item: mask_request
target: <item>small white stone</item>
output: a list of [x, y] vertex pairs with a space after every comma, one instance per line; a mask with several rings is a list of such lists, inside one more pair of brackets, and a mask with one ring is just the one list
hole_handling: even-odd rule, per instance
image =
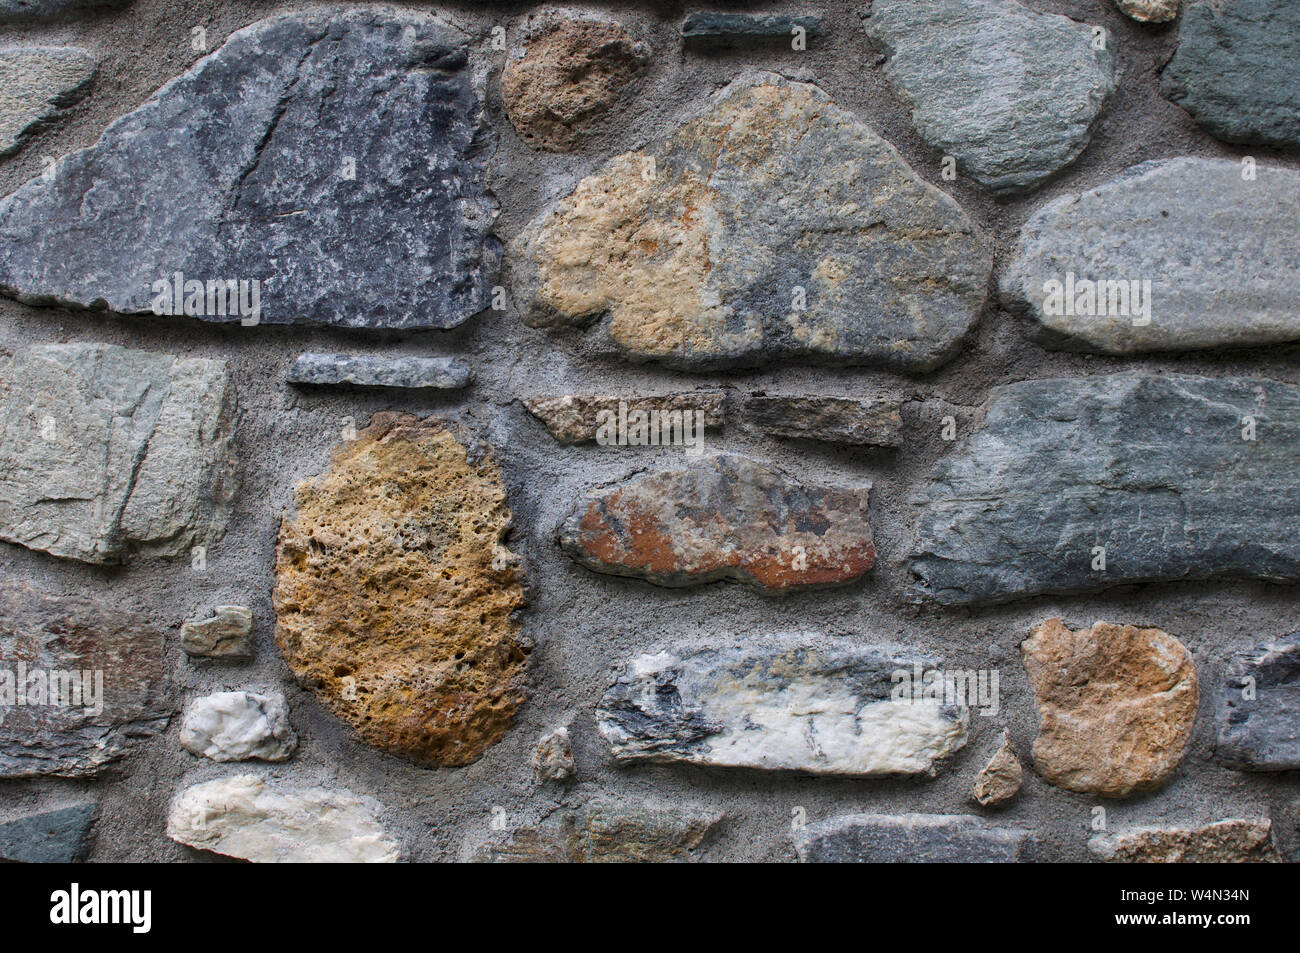
[[531, 762], [538, 781], [562, 781], [574, 776], [575, 766], [569, 734], [567, 726], [560, 726], [543, 736], [539, 741], [534, 751]]
[[283, 696], [278, 693], [263, 695], [240, 691], [217, 693], [197, 699], [186, 708], [180, 736], [181, 745], [192, 753], [221, 762], [255, 759], [281, 761], [288, 759], [296, 748], [297, 738], [289, 723], [287, 706]]

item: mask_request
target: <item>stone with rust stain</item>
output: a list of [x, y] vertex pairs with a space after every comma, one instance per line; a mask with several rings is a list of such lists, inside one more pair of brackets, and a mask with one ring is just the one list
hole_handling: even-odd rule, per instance
[[[557, 442], [568, 445], [597, 441], [601, 438], [601, 430], [612, 421], [617, 425], [620, 415], [625, 416], [633, 427], [639, 419], [648, 426], [658, 419], [661, 438], [664, 418], [668, 418], [671, 427], [675, 414], [681, 414], [684, 426], [686, 412], [702, 415], [705, 431], [720, 429], [724, 426], [725, 395], [720, 391], [702, 391], [691, 393], [678, 393], [659, 396], [626, 398], [606, 395], [571, 395], [527, 398], [521, 401], [532, 415], [543, 422]], [[694, 423], [699, 419], [693, 415], [690, 419]]]
[[1193, 828], [1140, 828], [1095, 836], [1088, 843], [1089, 852], [1097, 859], [1108, 862], [1131, 863], [1277, 863], [1283, 861], [1272, 841], [1270, 820], [1264, 819], [1252, 820], [1231, 819]]
[[1020, 648], [1040, 714], [1040, 732], [1033, 746], [1034, 769], [1050, 783], [1076, 792], [1118, 798], [1161, 787], [1178, 767], [1192, 733], [1197, 714], [1198, 682], [1192, 655], [1178, 639], [1158, 629], [1098, 622], [1090, 629], [1071, 631], [1061, 619], [1050, 619], [1037, 626]]
[[1019, 793], [1023, 780], [1023, 770], [1008, 733], [1004, 731], [1002, 745], [978, 776], [972, 787], [971, 802], [986, 808], [998, 808], [1009, 804]]
[[377, 414], [366, 429], [336, 450], [328, 472], [296, 488], [296, 517], [283, 519], [277, 552], [276, 639], [296, 677], [338, 716], [349, 722], [366, 742], [423, 766], [455, 766], [472, 763], [503, 736], [525, 694], [526, 657], [511, 614], [523, 605], [523, 570], [502, 543], [512, 521], [498, 469], [489, 455], [472, 455], [444, 422], [407, 415]]
[[868, 520], [869, 484], [860, 488], [811, 487], [797, 484], [770, 468], [740, 456], [721, 455], [691, 462], [686, 468], [639, 477], [597, 493], [570, 516], [560, 529], [560, 544], [571, 557], [596, 572], [638, 577], [663, 586], [686, 586], [722, 580], [739, 581], [764, 590], [781, 591], [846, 583], [863, 576], [875, 563], [876, 553]]

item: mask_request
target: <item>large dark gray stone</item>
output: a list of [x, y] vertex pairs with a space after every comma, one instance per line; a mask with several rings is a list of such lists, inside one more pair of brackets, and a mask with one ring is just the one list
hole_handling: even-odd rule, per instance
[[[123, 313], [186, 313], [217, 322], [247, 318], [211, 292], [190, 298], [183, 282], [245, 282], [249, 304], [254, 282], [260, 282], [260, 321], [380, 328], [452, 327], [487, 306], [500, 256], [499, 243], [488, 234], [497, 210], [483, 183], [484, 125], [463, 35], [426, 13], [328, 8], [267, 19], [235, 33], [223, 46], [157, 92], [142, 107], [113, 123], [96, 145], [60, 159], [52, 181], [36, 178], [0, 203], [0, 288], [28, 303], [104, 307]], [[179, 273], [183, 296], [166, 291]]]
[[[910, 560], [918, 597], [947, 604], [1003, 601], [1044, 592], [1084, 592], [1126, 583], [1239, 577], [1279, 581], [1300, 579], [1300, 541], [1295, 532], [1296, 502], [1300, 497], [1300, 387], [1268, 379], [1126, 374], [1079, 379], [1029, 381], [994, 389], [984, 425], [960, 450], [942, 461], [918, 502], [922, 507]], [[1097, 547], [1105, 547], [1105, 569], [1099, 567]]]
[[70, 863], [84, 860], [89, 851], [89, 836], [96, 810], [96, 804], [88, 803], [18, 818], [0, 824], [0, 859], [11, 862], [30, 863]]
[[131, 0], [0, 0], [0, 23], [23, 22], [75, 17], [82, 14], [94, 13], [123, 6]]
[[1225, 671], [1223, 683], [1216, 701], [1217, 756], [1230, 766], [1253, 771], [1283, 771], [1300, 769], [1300, 631], [1233, 656]]
[[796, 832], [795, 843], [799, 861], [807, 863], [1004, 863], [1021, 861], [1030, 836], [1029, 830], [992, 827], [972, 816], [911, 814], [897, 816], [861, 814], [836, 817], [804, 826]]

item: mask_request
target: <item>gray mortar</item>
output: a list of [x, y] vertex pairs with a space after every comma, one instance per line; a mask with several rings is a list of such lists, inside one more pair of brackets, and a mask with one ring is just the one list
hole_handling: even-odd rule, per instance
[[[872, 524], [882, 559], [865, 583], [772, 599], [733, 584], [674, 591], [589, 572], [570, 561], [554, 544], [554, 529], [589, 488], [642, 468], [675, 466], [679, 450], [559, 446], [514, 398], [533, 394], [670, 392], [711, 384], [747, 391], [937, 398], [968, 408], [982, 403], [990, 387], [1020, 379], [1130, 371], [1260, 375], [1300, 384], [1300, 347], [1125, 359], [1046, 351], [1027, 338], [1021, 321], [990, 303], [962, 355], [935, 374], [913, 379], [864, 370], [784, 368], [758, 373], [692, 375], [630, 365], [586, 352], [580, 334], [529, 330], [511, 313], [487, 313], [452, 331], [385, 336], [305, 328], [219, 327], [182, 319], [126, 318], [35, 308], [0, 299], [0, 349], [44, 341], [96, 341], [231, 361], [243, 414], [237, 436], [244, 480], [228, 534], [200, 574], [181, 561], [139, 560], [121, 569], [99, 569], [0, 544], [0, 572], [142, 610], [166, 630], [177, 711], [194, 696], [225, 689], [284, 690], [302, 745], [292, 761], [248, 769], [285, 782], [343, 787], [384, 802], [383, 821], [412, 861], [451, 860], [467, 837], [484, 837], [495, 804], [517, 825], [596, 796], [677, 800], [727, 812], [727, 820], [696, 854], [706, 860], [794, 860], [790, 812], [801, 806], [810, 822], [842, 813], [971, 813], [965, 797], [1007, 728], [1023, 758], [1038, 722], [1017, 646], [1033, 624], [1057, 614], [1078, 627], [1100, 620], [1158, 625], [1185, 641], [1196, 658], [1202, 686], [1200, 716], [1191, 749], [1170, 784], [1154, 794], [1106, 804], [1110, 828], [1260, 816], [1300, 795], [1300, 776], [1240, 774], [1212, 762], [1213, 696], [1229, 654], [1300, 628], [1296, 588], [1247, 583], [1133, 586], [1090, 596], [1046, 597], [980, 610], [915, 609], [902, 598], [913, 516], [905, 501], [951, 445], [940, 441], [940, 405], [909, 404], [905, 447], [899, 452], [850, 450], [765, 438], [733, 423], [709, 445], [754, 456], [816, 483], [874, 483]], [[510, 546], [527, 557], [532, 589], [524, 630], [533, 643], [530, 699], [504, 740], [466, 769], [424, 770], [369, 748], [294, 682], [271, 637], [274, 544], [294, 483], [321, 471], [349, 415], [360, 424], [380, 409], [451, 415], [483, 433], [498, 450], [517, 524]], [[997, 718], [972, 717], [972, 740], [933, 781], [806, 778], [672, 766], [615, 767], [592, 716], [618, 662], [682, 636], [728, 636], [808, 629], [943, 657], [953, 668], [999, 667], [1004, 711]], [[501, 137], [494, 186], [503, 207], [497, 233], [508, 241], [544, 206], [610, 157], [650, 138], [747, 65], [804, 72], [894, 144], [921, 175], [954, 196], [992, 238], [1000, 267], [1030, 212], [1062, 193], [1093, 187], [1136, 162], [1179, 155], [1257, 157], [1261, 162], [1300, 167], [1295, 155], [1219, 144], [1158, 93], [1158, 71], [1175, 48], [1176, 27], [1150, 28], [1131, 22], [1107, 0], [1026, 0], [1026, 6], [1106, 25], [1118, 44], [1122, 84], [1083, 157], [1046, 188], [1003, 204], [972, 181], [942, 182], [939, 157], [918, 138], [860, 29], [857, 2], [811, 1], [757, 8], [823, 15], [827, 32], [801, 53], [781, 49], [683, 50], [678, 30], [683, 14], [712, 4], [570, 4], [608, 11], [651, 45], [656, 55], [642, 89], [575, 154], [537, 153], [520, 142], [503, 114], [497, 82], [504, 54], [488, 48], [491, 26], [506, 24], [512, 43], [528, 3], [444, 3], [436, 6], [482, 39], [478, 63], [491, 70], [488, 109]], [[191, 64], [190, 27], [205, 25], [211, 50], [236, 28], [301, 4], [224, 0], [199, 13], [185, 0], [136, 0], [130, 7], [73, 22], [0, 29], [0, 40], [83, 45], [104, 61], [93, 91], [68, 117], [0, 166], [0, 192], [6, 194], [42, 170], [41, 159], [92, 144], [105, 126]], [[197, 759], [180, 749], [178, 716], [168, 731], [122, 763], [119, 773], [91, 781], [32, 780], [0, 783], [0, 817], [101, 799], [92, 861], [212, 860], [169, 840], [164, 832], [170, 797], [178, 788], [241, 770]], [[284, 379], [296, 354], [311, 351], [463, 356], [473, 367], [477, 383], [460, 394], [421, 394], [292, 388]], [[1035, 830], [1039, 860], [1086, 860], [1093, 799], [1052, 788], [1027, 769], [1024, 793], [995, 823]], [[251, 664], [194, 663], [179, 648], [179, 625], [221, 604], [246, 604], [254, 610], [257, 657]], [[568, 787], [536, 785], [528, 759], [536, 739], [569, 716], [578, 776]], [[972, 415], [957, 413], [964, 435]]]

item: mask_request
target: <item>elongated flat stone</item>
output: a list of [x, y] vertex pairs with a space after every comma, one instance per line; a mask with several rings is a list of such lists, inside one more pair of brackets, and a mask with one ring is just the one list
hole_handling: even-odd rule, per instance
[[688, 15], [681, 24], [681, 34], [684, 40], [705, 43], [721, 43], [745, 41], [780, 40], [790, 41], [797, 30], [802, 30], [804, 36], [810, 38], [820, 36], [823, 31], [821, 17], [814, 15], [795, 16], [782, 14], [757, 15], [713, 12], [696, 12]]
[[1029, 830], [989, 826], [972, 816], [911, 814], [894, 816], [867, 814], [838, 816], [804, 826], [794, 835], [799, 861], [806, 863], [997, 863], [1020, 862], [1030, 838]]
[[131, 0], [0, 0], [0, 23], [37, 21], [67, 17], [113, 9], [127, 4]]
[[94, 776], [167, 727], [173, 709], [168, 700], [163, 635], [143, 617], [83, 596], [59, 597], [18, 582], [0, 582], [0, 779], [51, 776], [78, 778]]
[[912, 123], [927, 143], [956, 159], [960, 167], [980, 183], [999, 192], [1014, 193], [1033, 189], [1075, 160], [1089, 144], [1096, 125], [1117, 83], [1114, 41], [1104, 29], [1056, 15], [1037, 13], [1013, 0], [873, 0], [865, 24], [867, 35], [888, 57], [884, 76], [912, 108]]
[[539, 825], [511, 829], [471, 848], [469, 860], [480, 863], [661, 863], [690, 862], [693, 852], [705, 839], [722, 818], [722, 814], [693, 808], [665, 807], [652, 804], [632, 804], [602, 798], [574, 810], [560, 812]]
[[131, 551], [172, 557], [221, 539], [236, 486], [233, 448], [234, 389], [226, 363], [212, 360], [183, 358], [98, 344], [35, 345], [0, 363], [0, 505], [0, 539], [59, 556], [94, 563], [121, 563]]
[[753, 427], [776, 437], [806, 439], [857, 446], [897, 447], [902, 445], [902, 420], [899, 402], [883, 398], [870, 400], [821, 396], [783, 396], [753, 395], [746, 399], [744, 408], [747, 421]]
[[559, 530], [559, 543], [572, 558], [593, 571], [640, 578], [663, 586], [684, 586], [727, 580], [775, 591], [842, 584], [861, 577], [875, 565], [876, 553], [868, 520], [869, 485], [859, 489], [810, 487], [792, 482], [778, 472], [743, 457], [722, 455], [691, 462], [685, 469], [638, 477], [597, 493], [574, 511]]
[[329, 385], [348, 384], [361, 387], [450, 389], [460, 389], [469, 386], [473, 377], [470, 367], [460, 359], [443, 357], [429, 358], [307, 353], [299, 356], [292, 365], [288, 378], [291, 383], [310, 385]]
[[96, 72], [97, 59], [81, 48], [20, 46], [0, 48], [0, 158], [11, 154], [20, 148], [23, 138], [39, 126], [56, 118], [60, 112], [84, 96]]
[[[499, 260], [499, 243], [489, 235], [497, 205], [486, 193], [482, 160], [487, 132], [467, 57], [467, 37], [428, 14], [378, 9], [321, 8], [271, 18], [235, 32], [225, 44], [109, 127], [96, 145], [60, 159], [52, 181], [33, 180], [0, 203], [0, 286], [26, 303], [102, 307], [123, 313], [185, 314], [211, 321], [305, 322], [364, 328], [453, 327], [488, 306]], [[141, 181], [165, 201], [141, 203]]]
[[[702, 424], [704, 431], [722, 429], [725, 421], [725, 395], [720, 391], [701, 391], [649, 397], [624, 397], [608, 395], [572, 395], [526, 398], [521, 401], [529, 412], [544, 423], [551, 434], [559, 443], [569, 445], [600, 441], [608, 445], [663, 445], [664, 421], [668, 421], [670, 436], [680, 414], [683, 433], [688, 419], [685, 415], [689, 411], [692, 429]], [[621, 444], [617, 439], [621, 430], [629, 441]], [[659, 438], [652, 444], [649, 438], [656, 430]], [[637, 444], [630, 443], [635, 433]]]
[[1186, 157], [1142, 163], [1092, 191], [1061, 197], [1038, 210], [1025, 224], [1013, 255], [999, 282], [1007, 306], [1030, 313], [1041, 325], [1048, 342], [1117, 354], [1164, 350], [1254, 346], [1300, 339], [1300, 301], [1294, 276], [1300, 269], [1300, 237], [1293, 225], [1300, 216], [1300, 173], [1280, 167], [1257, 166], [1254, 179], [1244, 178], [1241, 162]]
[[983, 426], [960, 449], [941, 461], [917, 501], [922, 507], [910, 560], [916, 598], [950, 604], [1003, 601], [1040, 593], [1094, 591], [1125, 583], [1226, 578], [1300, 580], [1300, 542], [1293, 531], [1300, 478], [1300, 387], [1265, 379], [1126, 374], [1079, 379], [1028, 381], [994, 389]]
[[194, 700], [185, 709], [180, 736], [181, 746], [193, 754], [221, 762], [248, 760], [285, 761], [291, 756], [297, 745], [297, 737], [289, 723], [287, 705], [281, 693], [260, 694], [241, 691], [214, 693]]
[[1089, 840], [1088, 851], [1098, 860], [1117, 863], [1277, 863], [1283, 861], [1271, 840], [1271, 822], [1266, 819], [1254, 820], [1230, 819], [1199, 827], [1143, 828], [1098, 835]]
[[1300, 145], [1300, 78], [1294, 66], [1300, 56], [1300, 6], [1288, 0], [1187, 0], [1179, 27], [1179, 46], [1162, 76], [1161, 87], [1164, 95], [1187, 110], [1208, 132], [1228, 142], [1290, 147]]
[[1254, 771], [1286, 771], [1300, 769], [1300, 631], [1233, 656], [1227, 665], [1216, 701], [1217, 744], [1216, 753], [1219, 759], [1234, 767]]
[[0, 823], [0, 859], [10, 862], [27, 863], [71, 863], [85, 860], [90, 848], [89, 837], [97, 808], [94, 802], [25, 816]]
[[878, 648], [819, 647], [794, 639], [757, 640], [747, 637], [739, 647], [680, 646], [631, 659], [597, 708], [597, 723], [617, 760], [680, 763], [866, 777], [896, 775], [935, 775], [938, 762], [965, 745], [969, 715], [965, 705], [895, 697], [896, 673], [931, 667], [929, 659], [895, 656]]
[[892, 146], [814, 86], [763, 73], [743, 76], [718, 93], [699, 114], [658, 142], [612, 160], [530, 224], [511, 245], [512, 278], [530, 326], [597, 325], [601, 344], [637, 362], [652, 361], [691, 370], [785, 362], [886, 365], [909, 371], [929, 371], [953, 357], [984, 303], [991, 252], [975, 226], [951, 198], [918, 178]]

